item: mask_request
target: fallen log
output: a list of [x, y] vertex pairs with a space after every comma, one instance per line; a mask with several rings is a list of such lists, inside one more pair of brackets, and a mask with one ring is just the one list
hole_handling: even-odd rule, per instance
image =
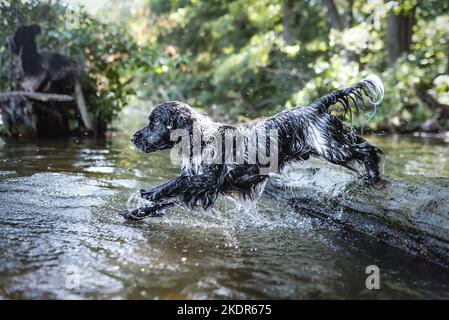
[[66, 102], [73, 101], [73, 97], [69, 95], [62, 94], [48, 93], [35, 92], [21, 91], [9, 91], [11, 92], [0, 93], [0, 102], [9, 100], [13, 97], [16, 96], [20, 96], [34, 100], [45, 102], [53, 101], [58, 102]]
[[308, 214], [343, 225], [353, 230], [364, 233], [393, 246], [404, 250], [412, 254], [421, 256], [431, 261], [449, 268], [449, 179], [442, 178], [411, 177], [404, 180], [386, 177], [373, 186], [364, 186], [355, 175], [337, 167], [329, 165], [320, 161], [312, 160], [286, 168], [282, 175], [275, 175], [270, 178], [266, 188], [266, 193], [283, 201], [288, 201], [298, 212]]

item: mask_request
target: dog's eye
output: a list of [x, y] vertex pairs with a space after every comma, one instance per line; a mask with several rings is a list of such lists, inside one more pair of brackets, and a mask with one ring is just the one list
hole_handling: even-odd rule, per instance
[[149, 116], [148, 118], [149, 124], [150, 126], [155, 124], [156, 123], [158, 122], [156, 121], [154, 116]]

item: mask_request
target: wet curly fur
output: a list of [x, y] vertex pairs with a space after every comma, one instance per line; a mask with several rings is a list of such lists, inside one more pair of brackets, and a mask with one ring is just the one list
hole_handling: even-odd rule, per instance
[[[151, 112], [148, 125], [135, 133], [131, 139], [137, 148], [146, 153], [171, 148], [178, 142], [170, 140], [170, 134], [176, 129], [186, 129], [191, 134], [195, 126], [200, 127], [202, 131], [217, 132], [232, 130], [247, 132], [276, 129], [278, 133], [278, 168], [281, 169], [287, 163], [306, 160], [311, 156], [321, 158], [359, 173], [363, 172], [363, 182], [368, 185], [375, 183], [379, 178], [380, 150], [355, 134], [338, 118], [330, 114], [329, 108], [337, 103], [342, 106], [345, 115], [352, 117], [352, 108], [358, 113], [360, 109], [364, 110], [365, 102], [363, 95], [374, 105], [379, 104], [383, 97], [383, 88], [381, 80], [374, 74], [353, 85], [336, 91], [320, 98], [307, 106], [293, 108], [256, 123], [231, 126], [215, 122], [206, 116], [197, 112], [187, 104], [175, 101], [162, 103]], [[183, 164], [180, 175], [158, 186], [148, 189], [141, 190], [141, 196], [151, 202], [146, 206], [132, 210], [124, 210], [120, 214], [127, 219], [135, 220], [150, 216], [160, 216], [166, 208], [179, 204], [207, 209], [213, 205], [220, 194], [246, 199], [256, 199], [263, 191], [268, 176], [259, 174], [260, 164], [237, 163], [207, 164], [194, 165], [190, 164]]]

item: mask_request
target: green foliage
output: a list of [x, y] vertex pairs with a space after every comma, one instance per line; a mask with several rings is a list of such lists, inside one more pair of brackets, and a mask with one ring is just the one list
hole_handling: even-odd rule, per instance
[[[419, 96], [417, 88], [423, 88], [442, 104], [448, 104], [449, 2], [433, 0], [423, 1], [343, 0], [335, 1], [344, 27], [333, 27], [323, 1], [253, 0], [135, 0], [125, 1], [112, 0], [98, 15], [103, 22], [80, 10], [78, 28], [67, 28], [65, 6], [53, 1], [51, 5], [37, 1], [19, 2], [20, 23], [38, 22], [45, 30], [38, 40], [41, 46], [77, 57], [86, 63], [85, 87], [89, 88], [88, 102], [92, 115], [107, 122], [114, 118], [133, 93], [130, 78], [134, 76], [138, 97], [153, 103], [171, 99], [183, 100], [198, 108], [203, 108], [216, 117], [244, 119], [273, 114], [283, 109], [305, 104], [334, 89], [354, 83], [370, 73], [377, 73], [385, 82], [385, 101], [369, 123], [370, 128], [377, 130], [401, 128], [415, 129], [424, 121], [434, 117], [434, 110]], [[411, 15], [415, 18], [410, 46], [391, 65], [388, 52], [388, 17], [390, 15]], [[2, 1], [2, 30], [1, 40], [12, 32], [13, 12], [10, 1]], [[364, 124], [366, 119], [362, 118], [357, 124]]]
[[[170, 99], [184, 100], [198, 107], [210, 110], [213, 115], [225, 117], [252, 117], [274, 113], [285, 108], [307, 103], [325, 93], [357, 81], [370, 73], [377, 73], [384, 79], [386, 92], [385, 101], [370, 122], [370, 128], [381, 130], [404, 125], [408, 128], [415, 128], [421, 122], [433, 116], [432, 112], [417, 94], [416, 88], [419, 84], [425, 87], [439, 99], [447, 98], [448, 93], [446, 85], [440, 85], [448, 78], [440, 78], [438, 88], [434, 80], [441, 74], [447, 73], [449, 43], [448, 24], [448, 5], [440, 1], [417, 1], [413, 0], [385, 2], [380, 0], [360, 1], [335, 1], [342, 19], [347, 22], [343, 29], [331, 28], [323, 1], [241, 0], [184, 1], [176, 0], [151, 0], [143, 4], [144, 10], [137, 14], [137, 18], [152, 22], [149, 26], [153, 35], [149, 43], [157, 43], [160, 67], [153, 73], [145, 74], [141, 81], [149, 86], [143, 93], [145, 97], [155, 101]], [[409, 13], [415, 16], [411, 48], [399, 58], [394, 66], [388, 66], [387, 29], [387, 15], [392, 12], [396, 14]]]

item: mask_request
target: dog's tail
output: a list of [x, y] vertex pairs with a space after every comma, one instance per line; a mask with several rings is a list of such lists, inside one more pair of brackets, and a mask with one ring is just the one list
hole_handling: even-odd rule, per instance
[[[316, 100], [313, 104], [323, 112], [329, 112], [329, 108], [336, 103], [340, 103], [344, 110], [344, 114], [349, 116], [352, 122], [352, 112], [350, 102], [353, 102], [353, 106], [358, 116], [360, 110], [365, 111], [366, 104], [363, 95], [366, 96], [369, 102], [376, 107], [383, 100], [384, 94], [384, 88], [381, 79], [376, 75], [373, 74], [368, 76], [359, 82], [351, 86], [335, 91]], [[374, 115], [374, 111], [370, 118]]]

